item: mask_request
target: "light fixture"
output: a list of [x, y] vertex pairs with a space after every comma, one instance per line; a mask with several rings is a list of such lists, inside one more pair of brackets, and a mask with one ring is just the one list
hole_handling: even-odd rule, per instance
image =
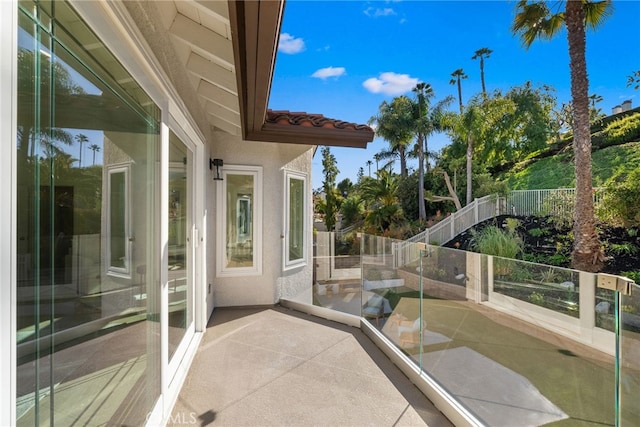
[[221, 175], [221, 170], [220, 170], [223, 165], [223, 160], [221, 159], [210, 159], [210, 170], [214, 170], [213, 169], [215, 165], [215, 169], [214, 180], [223, 180], [222, 176]]

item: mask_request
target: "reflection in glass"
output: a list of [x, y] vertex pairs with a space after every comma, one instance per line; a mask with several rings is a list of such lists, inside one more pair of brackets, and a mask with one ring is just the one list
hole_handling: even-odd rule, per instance
[[191, 267], [189, 246], [190, 242], [189, 233], [191, 229], [190, 216], [191, 209], [190, 176], [187, 168], [192, 164], [191, 153], [172, 131], [168, 141], [170, 145], [169, 192], [168, 254], [169, 330], [169, 360], [171, 360], [187, 330], [192, 323], [191, 296], [191, 284], [190, 273]]
[[254, 258], [253, 233], [254, 228], [253, 219], [254, 175], [234, 174], [228, 173], [226, 177], [227, 201], [227, 234], [226, 257], [226, 267], [252, 267]]
[[109, 211], [108, 220], [109, 237], [108, 242], [108, 250], [110, 262], [110, 272], [128, 273], [129, 259], [128, 242], [129, 238], [128, 227], [128, 213], [129, 209], [128, 192], [128, 174], [126, 168], [116, 168], [109, 171], [108, 176], [109, 202], [108, 207]]
[[304, 179], [289, 178], [289, 223], [288, 262], [304, 259]]
[[[17, 325], [16, 372], [18, 425], [142, 425], [159, 395], [158, 295], [154, 291], [158, 271], [157, 170], [159, 158], [158, 108], [65, 2], [31, 4], [26, 1], [20, 3], [18, 40], [17, 197]], [[128, 208], [129, 197], [137, 202], [135, 211]], [[127, 89], [116, 82], [126, 82]]]

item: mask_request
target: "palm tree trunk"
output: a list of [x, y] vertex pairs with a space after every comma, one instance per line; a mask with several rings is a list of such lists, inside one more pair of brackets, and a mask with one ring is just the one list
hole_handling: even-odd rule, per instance
[[486, 95], [485, 79], [484, 74], [484, 65], [483, 56], [480, 56], [480, 67], [481, 75], [482, 91], [483, 95]]
[[575, 242], [572, 257], [572, 266], [577, 269], [594, 272], [599, 270], [602, 265], [602, 248], [595, 227], [595, 221], [592, 186], [591, 141], [589, 118], [588, 80], [585, 55], [586, 49], [585, 20], [585, 13], [581, 1], [567, 1], [565, 18], [568, 34], [571, 78], [571, 91], [573, 102], [573, 113], [574, 129], [573, 144], [575, 163], [576, 191], [574, 219], [574, 234]]
[[402, 145], [398, 147], [398, 153], [400, 161], [401, 176], [406, 178], [407, 174], [407, 163], [406, 152], [405, 147]]
[[422, 221], [426, 221], [426, 212], [424, 194], [424, 162], [423, 141], [423, 137], [420, 133], [418, 136], [418, 152], [419, 174], [418, 190], [419, 214], [419, 219]]
[[458, 94], [459, 104], [460, 114], [463, 114], [463, 104], [461, 90], [461, 80], [459, 75], [457, 79], [457, 84]]
[[472, 201], [472, 171], [473, 149], [473, 141], [471, 136], [467, 136], [467, 141], [466, 164], [467, 179], [466, 200], [466, 205], [469, 205]]

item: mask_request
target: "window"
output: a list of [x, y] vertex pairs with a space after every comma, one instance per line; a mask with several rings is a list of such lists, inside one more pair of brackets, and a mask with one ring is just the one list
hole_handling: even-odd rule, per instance
[[129, 222], [129, 166], [119, 166], [108, 168], [108, 198], [107, 235], [108, 273], [126, 277], [130, 277]]
[[218, 183], [217, 200], [221, 209], [221, 213], [218, 217], [218, 225], [219, 235], [225, 237], [218, 240], [218, 247], [217, 270], [219, 276], [258, 275], [262, 273], [262, 232], [261, 228], [262, 220], [262, 167], [224, 165], [222, 174], [223, 180]]
[[285, 270], [306, 264], [307, 258], [307, 219], [306, 175], [298, 172], [289, 171], [285, 171], [285, 195], [284, 260], [284, 268]]

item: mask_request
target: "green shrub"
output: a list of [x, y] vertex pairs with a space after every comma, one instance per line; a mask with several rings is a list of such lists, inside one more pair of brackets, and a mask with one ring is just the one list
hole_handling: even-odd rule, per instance
[[628, 271], [626, 272], [622, 272], [621, 275], [626, 277], [634, 281], [635, 283], [640, 285], [640, 271]]
[[514, 236], [517, 231], [517, 230], [521, 225], [523, 223], [519, 220], [515, 218], [507, 218], [505, 222], [505, 227], [508, 233], [512, 234]]
[[548, 229], [535, 228], [528, 230], [528, 232], [532, 237], [540, 237], [545, 235], [548, 233]]
[[540, 293], [536, 292], [534, 292], [529, 295], [529, 301], [533, 304], [543, 306], [544, 302], [544, 295]]
[[619, 256], [624, 255], [632, 255], [637, 254], [640, 249], [632, 243], [628, 243], [616, 244], [610, 244], [608, 249], [611, 254]]
[[478, 252], [483, 254], [515, 259], [523, 252], [524, 243], [520, 237], [515, 234], [501, 229], [495, 226], [487, 226], [482, 231], [478, 232], [474, 230], [471, 231], [472, 237], [471, 247]]
[[604, 195], [601, 203], [598, 204], [597, 213], [600, 219], [614, 226], [620, 226], [629, 228], [640, 226], [640, 198], [640, 169], [635, 169], [628, 172], [620, 172], [615, 175], [605, 183], [607, 190]]
[[541, 214], [549, 217], [549, 221], [558, 228], [570, 228], [573, 224], [573, 218], [575, 207], [575, 196], [570, 193], [557, 191], [552, 193], [542, 204]]

